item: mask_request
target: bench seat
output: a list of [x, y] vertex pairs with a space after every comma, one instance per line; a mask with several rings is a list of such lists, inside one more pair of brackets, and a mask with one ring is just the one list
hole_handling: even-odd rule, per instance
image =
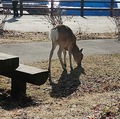
[[19, 78], [26, 82], [37, 85], [41, 85], [45, 83], [48, 77], [48, 72], [49, 71], [38, 68], [34, 67], [21, 64], [19, 66], [15, 71], [14, 77]]

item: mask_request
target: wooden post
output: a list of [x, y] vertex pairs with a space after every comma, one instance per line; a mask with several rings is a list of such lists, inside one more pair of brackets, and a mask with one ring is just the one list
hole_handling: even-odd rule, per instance
[[53, 17], [53, 12], [54, 4], [54, 0], [51, 0], [51, 17]]
[[113, 17], [113, 12], [114, 14], [113, 8], [114, 4], [114, 0], [111, 0], [110, 5], [110, 17]]
[[24, 15], [23, 14], [23, 0], [20, 0], [20, 16]]
[[83, 18], [84, 14], [84, 0], [81, 0], [81, 15]]
[[18, 98], [26, 96], [26, 82], [21, 80], [21, 79], [18, 78], [17, 80], [14, 76], [14, 78], [12, 78], [11, 82], [12, 80], [11, 85], [11, 97], [14, 98]]

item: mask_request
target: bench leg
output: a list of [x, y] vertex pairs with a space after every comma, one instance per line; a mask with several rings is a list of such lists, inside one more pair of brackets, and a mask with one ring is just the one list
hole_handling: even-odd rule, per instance
[[11, 85], [11, 97], [14, 98], [20, 98], [26, 96], [26, 82], [24, 82], [19, 79], [12, 78], [11, 82], [12, 80]]

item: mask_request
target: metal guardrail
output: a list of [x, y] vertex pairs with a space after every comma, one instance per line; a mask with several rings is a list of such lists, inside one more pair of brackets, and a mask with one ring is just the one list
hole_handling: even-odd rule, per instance
[[[84, 11], [87, 10], [91, 11], [94, 10], [109, 11], [110, 13], [111, 18], [113, 15], [114, 17], [114, 11], [116, 11], [120, 10], [120, 8], [115, 8], [114, 5], [116, 3], [120, 3], [120, 1], [111, 0], [107, 1], [103, 0], [35, 0], [34, 2], [50, 2], [51, 6], [50, 8], [43, 6], [38, 6], [36, 7], [32, 6], [30, 7], [24, 6], [24, 2], [25, 2], [27, 1], [29, 3], [28, 1], [32, 2], [34, 1], [32, 0], [20, 0], [20, 7], [19, 5], [20, 13], [21, 17], [23, 14], [23, 10], [42, 10], [46, 9], [46, 10], [50, 11], [51, 16], [55, 15], [54, 14], [54, 10], [80, 10], [82, 18], [84, 15]], [[80, 5], [82, 6], [76, 7], [58, 7], [60, 8], [54, 7], [54, 2], [80, 2]], [[105, 3], [109, 4], [110, 7], [85, 7], [84, 3], [86, 2], [87, 4], [87, 2], [90, 3]], [[3, 9], [12, 9], [12, 8], [8, 6], [9, 7], [3, 7]]]

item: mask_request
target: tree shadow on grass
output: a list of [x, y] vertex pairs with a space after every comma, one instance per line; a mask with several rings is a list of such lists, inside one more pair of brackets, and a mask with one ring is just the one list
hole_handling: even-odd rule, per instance
[[57, 84], [53, 82], [49, 78], [50, 84], [52, 87], [52, 91], [50, 92], [50, 96], [56, 98], [66, 97], [70, 95], [76, 91], [78, 87], [81, 83], [79, 78], [81, 74], [85, 74], [84, 70], [85, 69], [80, 66], [78, 66], [70, 72], [70, 74], [67, 73], [67, 71], [63, 71], [61, 75], [60, 79], [59, 79]]
[[35, 99], [31, 99], [33, 98], [26, 96], [28, 97], [23, 97], [14, 99], [10, 97], [10, 90], [7, 90], [7, 91], [3, 89], [0, 88], [0, 106], [1, 108], [6, 110], [10, 110], [18, 108], [21, 109], [19, 108], [23, 108], [31, 106], [36, 106], [37, 105], [35, 101], [33, 100]]

